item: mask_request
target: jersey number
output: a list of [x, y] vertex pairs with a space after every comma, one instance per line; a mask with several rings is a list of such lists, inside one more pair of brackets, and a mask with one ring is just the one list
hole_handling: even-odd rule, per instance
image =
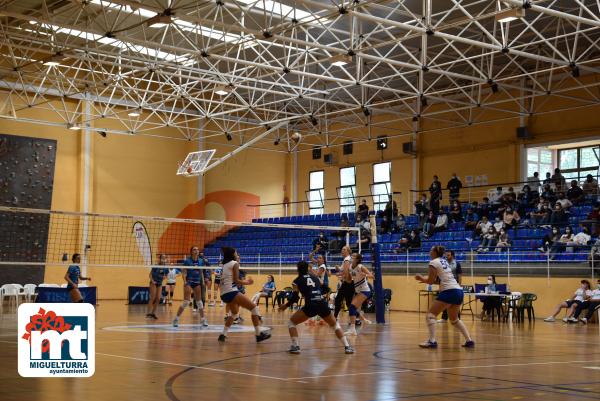
[[315, 287], [315, 284], [311, 278], [307, 278], [306, 281], [307, 285], [313, 287]]

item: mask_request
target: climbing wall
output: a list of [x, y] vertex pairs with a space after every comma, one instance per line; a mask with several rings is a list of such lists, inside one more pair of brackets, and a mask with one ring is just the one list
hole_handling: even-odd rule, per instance
[[[55, 140], [51, 140], [0, 134], [0, 205], [5, 206], [25, 208], [50, 209], [51, 207], [57, 144]], [[49, 218], [45, 215], [25, 213], [5, 213], [0, 211], [0, 260], [8, 260], [24, 262], [44, 262], [48, 238]], [[11, 283], [25, 284], [30, 283], [38, 284], [44, 281], [44, 266], [26, 265], [12, 266], [0, 265], [0, 284]]]

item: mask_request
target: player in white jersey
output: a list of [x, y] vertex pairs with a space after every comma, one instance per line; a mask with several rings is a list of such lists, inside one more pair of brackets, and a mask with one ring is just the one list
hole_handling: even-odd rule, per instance
[[367, 281], [368, 278], [373, 279], [373, 275], [365, 266], [361, 264], [362, 260], [362, 255], [355, 252], [352, 256], [352, 263], [349, 271], [354, 285], [354, 295], [351, 303], [349, 307], [350, 325], [349, 330], [344, 334], [357, 336], [356, 325], [356, 320], [359, 316], [362, 305], [371, 295], [371, 291]]
[[234, 316], [239, 313], [239, 306], [251, 311], [252, 321], [255, 329], [256, 341], [261, 342], [271, 337], [271, 335], [268, 330], [263, 330], [260, 326], [260, 315], [258, 306], [247, 297], [239, 291], [238, 287], [253, 284], [253, 280], [249, 278], [242, 280], [239, 273], [239, 256], [234, 248], [230, 247], [222, 247], [223, 263], [221, 278], [221, 300], [226, 303], [231, 313], [227, 317], [222, 334], [217, 338], [221, 343], [226, 340], [228, 331], [234, 320]]
[[459, 317], [460, 310], [464, 296], [462, 288], [457, 282], [452, 273], [452, 271], [447, 260], [443, 258], [445, 251], [444, 246], [435, 246], [431, 248], [430, 255], [432, 259], [429, 263], [429, 272], [427, 277], [418, 274], [414, 277], [419, 282], [427, 284], [432, 284], [439, 283], [439, 292], [438, 296], [431, 306], [427, 314], [426, 320], [430, 335], [428, 340], [418, 345], [423, 348], [437, 348], [437, 344], [435, 336], [436, 326], [436, 318], [442, 311], [447, 310], [450, 322], [455, 327], [462, 333], [466, 340], [463, 346], [471, 349], [475, 344], [470, 335], [466, 327]]
[[167, 279], [166, 286], [167, 292], [168, 304], [172, 304], [172, 303], [174, 296], [175, 287], [176, 287], [177, 276], [181, 274], [181, 270], [176, 268], [170, 268], [167, 275]]

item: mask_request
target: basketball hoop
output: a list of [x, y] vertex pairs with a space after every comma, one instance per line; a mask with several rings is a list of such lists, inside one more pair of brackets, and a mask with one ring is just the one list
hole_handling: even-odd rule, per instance
[[187, 177], [193, 177], [201, 175], [204, 171], [208, 165], [213, 156], [216, 151], [214, 148], [210, 150], [198, 151], [189, 153], [186, 158], [179, 166], [176, 175]]

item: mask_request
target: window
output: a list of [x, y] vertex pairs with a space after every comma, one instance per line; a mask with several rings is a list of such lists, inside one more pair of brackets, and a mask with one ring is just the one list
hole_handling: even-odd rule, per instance
[[553, 173], [554, 165], [554, 158], [553, 151], [549, 149], [545, 148], [527, 148], [527, 177], [532, 177], [535, 172], [539, 172], [539, 177], [542, 181], [544, 179], [547, 172]]
[[309, 214], [312, 215], [324, 214], [324, 171], [320, 171], [314, 171], [309, 173], [309, 189], [308, 193], [309, 209]]
[[354, 213], [356, 208], [356, 188], [355, 167], [340, 168], [340, 186], [339, 190], [340, 206], [340, 213]]
[[384, 210], [387, 203], [391, 198], [391, 162], [385, 162], [383, 163], [378, 163], [373, 165], [373, 183], [371, 187], [371, 192], [373, 197], [374, 211]]
[[588, 174], [592, 174], [594, 177], [598, 177], [598, 171], [600, 163], [598, 159], [600, 155], [600, 145], [568, 149], [562, 149], [558, 151], [558, 166], [561, 170], [561, 172], [567, 181], [574, 180], [583, 181]]

